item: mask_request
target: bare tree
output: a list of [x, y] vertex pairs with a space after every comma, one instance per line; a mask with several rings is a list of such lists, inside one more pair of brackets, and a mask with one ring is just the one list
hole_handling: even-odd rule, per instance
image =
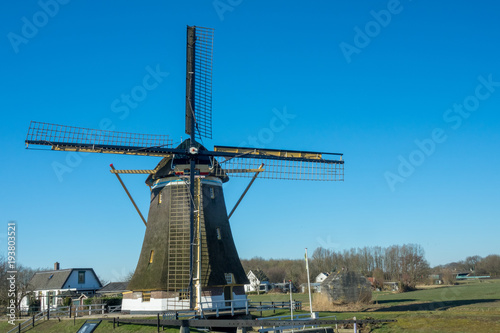
[[500, 276], [500, 255], [489, 255], [477, 263], [477, 274], [484, 275], [489, 275], [493, 277], [495, 277]]
[[474, 271], [476, 270], [476, 266], [483, 258], [477, 255], [473, 256], [470, 256], [465, 259], [465, 263], [464, 263], [466, 270]]

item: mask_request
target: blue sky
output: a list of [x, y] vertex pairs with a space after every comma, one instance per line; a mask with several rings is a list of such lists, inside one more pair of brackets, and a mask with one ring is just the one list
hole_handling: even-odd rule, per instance
[[[416, 243], [422, 245], [432, 266], [479, 255], [499, 254], [500, 176], [498, 172], [500, 140], [500, 26], [498, 4], [494, 1], [438, 3], [425, 0], [403, 1], [226, 1], [145, 1], [98, 2], [41, 0], [8, 3], [0, 14], [2, 117], [0, 132], [4, 156], [0, 168], [2, 193], [0, 242], [5, 245], [8, 221], [18, 221], [18, 262], [33, 267], [48, 267], [58, 260], [62, 267], [93, 267], [102, 278], [117, 281], [136, 267], [145, 229], [115, 177], [109, 173], [109, 163], [123, 169], [151, 169], [159, 158], [53, 152], [23, 149], [30, 120], [93, 128], [106, 125], [119, 131], [170, 135], [176, 144], [184, 138], [185, 40], [187, 24], [215, 28], [213, 92], [213, 140], [204, 140], [204, 145], [239, 145], [255, 137], [259, 147], [345, 153], [345, 182], [312, 182], [257, 180], [232, 218], [232, 229], [240, 257], [301, 258], [306, 247], [311, 251], [320, 246], [341, 251], [353, 247]], [[122, 177], [145, 215], [148, 209], [149, 191], [142, 176]], [[120, 96], [134, 92], [151, 70], [158, 73], [157, 85], [139, 100], [125, 108]], [[249, 180], [234, 178], [224, 185], [227, 208], [231, 209]], [[283, 129], [264, 136], [277, 113], [290, 115]], [[54, 170], [62, 164], [64, 172]]]

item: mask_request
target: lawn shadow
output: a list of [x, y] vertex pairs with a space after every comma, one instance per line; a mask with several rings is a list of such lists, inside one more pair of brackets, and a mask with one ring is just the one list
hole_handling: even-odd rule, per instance
[[409, 302], [413, 302], [417, 300], [415, 299], [402, 299], [384, 300], [378, 300], [374, 299], [372, 300], [378, 304], [395, 303]]
[[403, 305], [398, 305], [386, 307], [374, 310], [374, 312], [387, 312], [410, 311], [443, 311], [455, 307], [467, 305], [471, 305], [481, 303], [490, 303], [495, 302], [500, 300], [500, 299], [477, 299], [473, 300], [463, 300], [443, 301], [439, 301], [422, 303], [418, 303]]

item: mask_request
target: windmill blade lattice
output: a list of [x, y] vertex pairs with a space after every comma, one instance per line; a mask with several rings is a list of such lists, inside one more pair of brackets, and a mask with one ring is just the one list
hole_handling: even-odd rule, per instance
[[168, 135], [158, 135], [131, 133], [103, 130], [61, 125], [32, 121], [30, 125], [25, 143], [28, 147], [31, 144], [35, 145], [50, 146], [52, 150], [67, 151], [77, 151], [99, 153], [111, 153], [131, 155], [164, 156], [169, 155], [168, 148], [172, 148], [172, 141]]
[[253, 172], [256, 172], [261, 164], [264, 163], [263, 171], [260, 172], [259, 178], [271, 179], [290, 180], [323, 181], [344, 181], [344, 165], [341, 160], [333, 162], [329, 161], [298, 160], [288, 159], [259, 158], [237, 157], [227, 160], [222, 157], [216, 157], [219, 166], [214, 173], [218, 176], [222, 176], [225, 174], [235, 177], [253, 178]]
[[194, 26], [188, 28], [186, 79], [186, 133], [191, 134], [192, 125], [191, 122], [193, 117], [195, 121], [194, 127], [196, 138], [212, 138], [212, 75], [213, 53], [213, 37], [214, 29]]
[[[332, 153], [305, 151], [249, 148], [222, 146], [214, 146], [214, 152], [209, 153], [217, 159], [215, 174], [221, 176], [225, 173], [235, 177], [253, 177], [252, 172], [256, 172], [260, 165], [264, 163], [264, 168], [259, 174], [259, 178], [291, 180], [322, 181], [344, 181], [344, 162], [341, 153]], [[340, 159], [335, 159], [327, 158], [327, 156], [338, 156]]]

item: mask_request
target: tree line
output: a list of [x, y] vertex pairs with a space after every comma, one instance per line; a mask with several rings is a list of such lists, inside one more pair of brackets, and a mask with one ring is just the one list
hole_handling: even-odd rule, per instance
[[[424, 250], [420, 245], [412, 244], [405, 245], [395, 245], [385, 248], [379, 246], [358, 248], [341, 251], [319, 247], [314, 251], [309, 261], [310, 278], [314, 279], [320, 272], [356, 271], [367, 277], [374, 277], [381, 284], [385, 281], [396, 281], [401, 283], [404, 287], [413, 288], [415, 284], [427, 278], [430, 272], [430, 267], [424, 256]], [[247, 272], [252, 269], [261, 269], [268, 277], [271, 282], [280, 282], [284, 280], [291, 280], [297, 285], [307, 282], [304, 260], [279, 260], [273, 259], [267, 260], [257, 257], [249, 260], [242, 260], [242, 264]]]
[[[422, 246], [417, 244], [405, 244], [386, 247], [377, 246], [358, 248], [340, 251], [318, 247], [309, 259], [310, 278], [312, 283], [317, 275], [322, 272], [328, 273], [348, 270], [358, 272], [367, 277], [374, 277], [379, 287], [386, 281], [398, 282], [403, 291], [413, 289], [417, 283], [428, 283], [431, 274], [439, 274], [444, 283], [454, 283], [454, 277], [457, 272], [473, 271], [475, 275], [488, 275], [494, 277], [500, 277], [500, 255], [491, 255], [484, 258], [477, 256], [471, 256], [462, 261], [439, 266], [431, 268], [425, 257], [425, 252]], [[242, 262], [245, 271], [260, 269], [265, 273], [271, 282], [279, 282], [291, 280], [297, 285], [307, 282], [304, 259], [293, 260], [287, 259], [267, 259], [256, 257]]]

